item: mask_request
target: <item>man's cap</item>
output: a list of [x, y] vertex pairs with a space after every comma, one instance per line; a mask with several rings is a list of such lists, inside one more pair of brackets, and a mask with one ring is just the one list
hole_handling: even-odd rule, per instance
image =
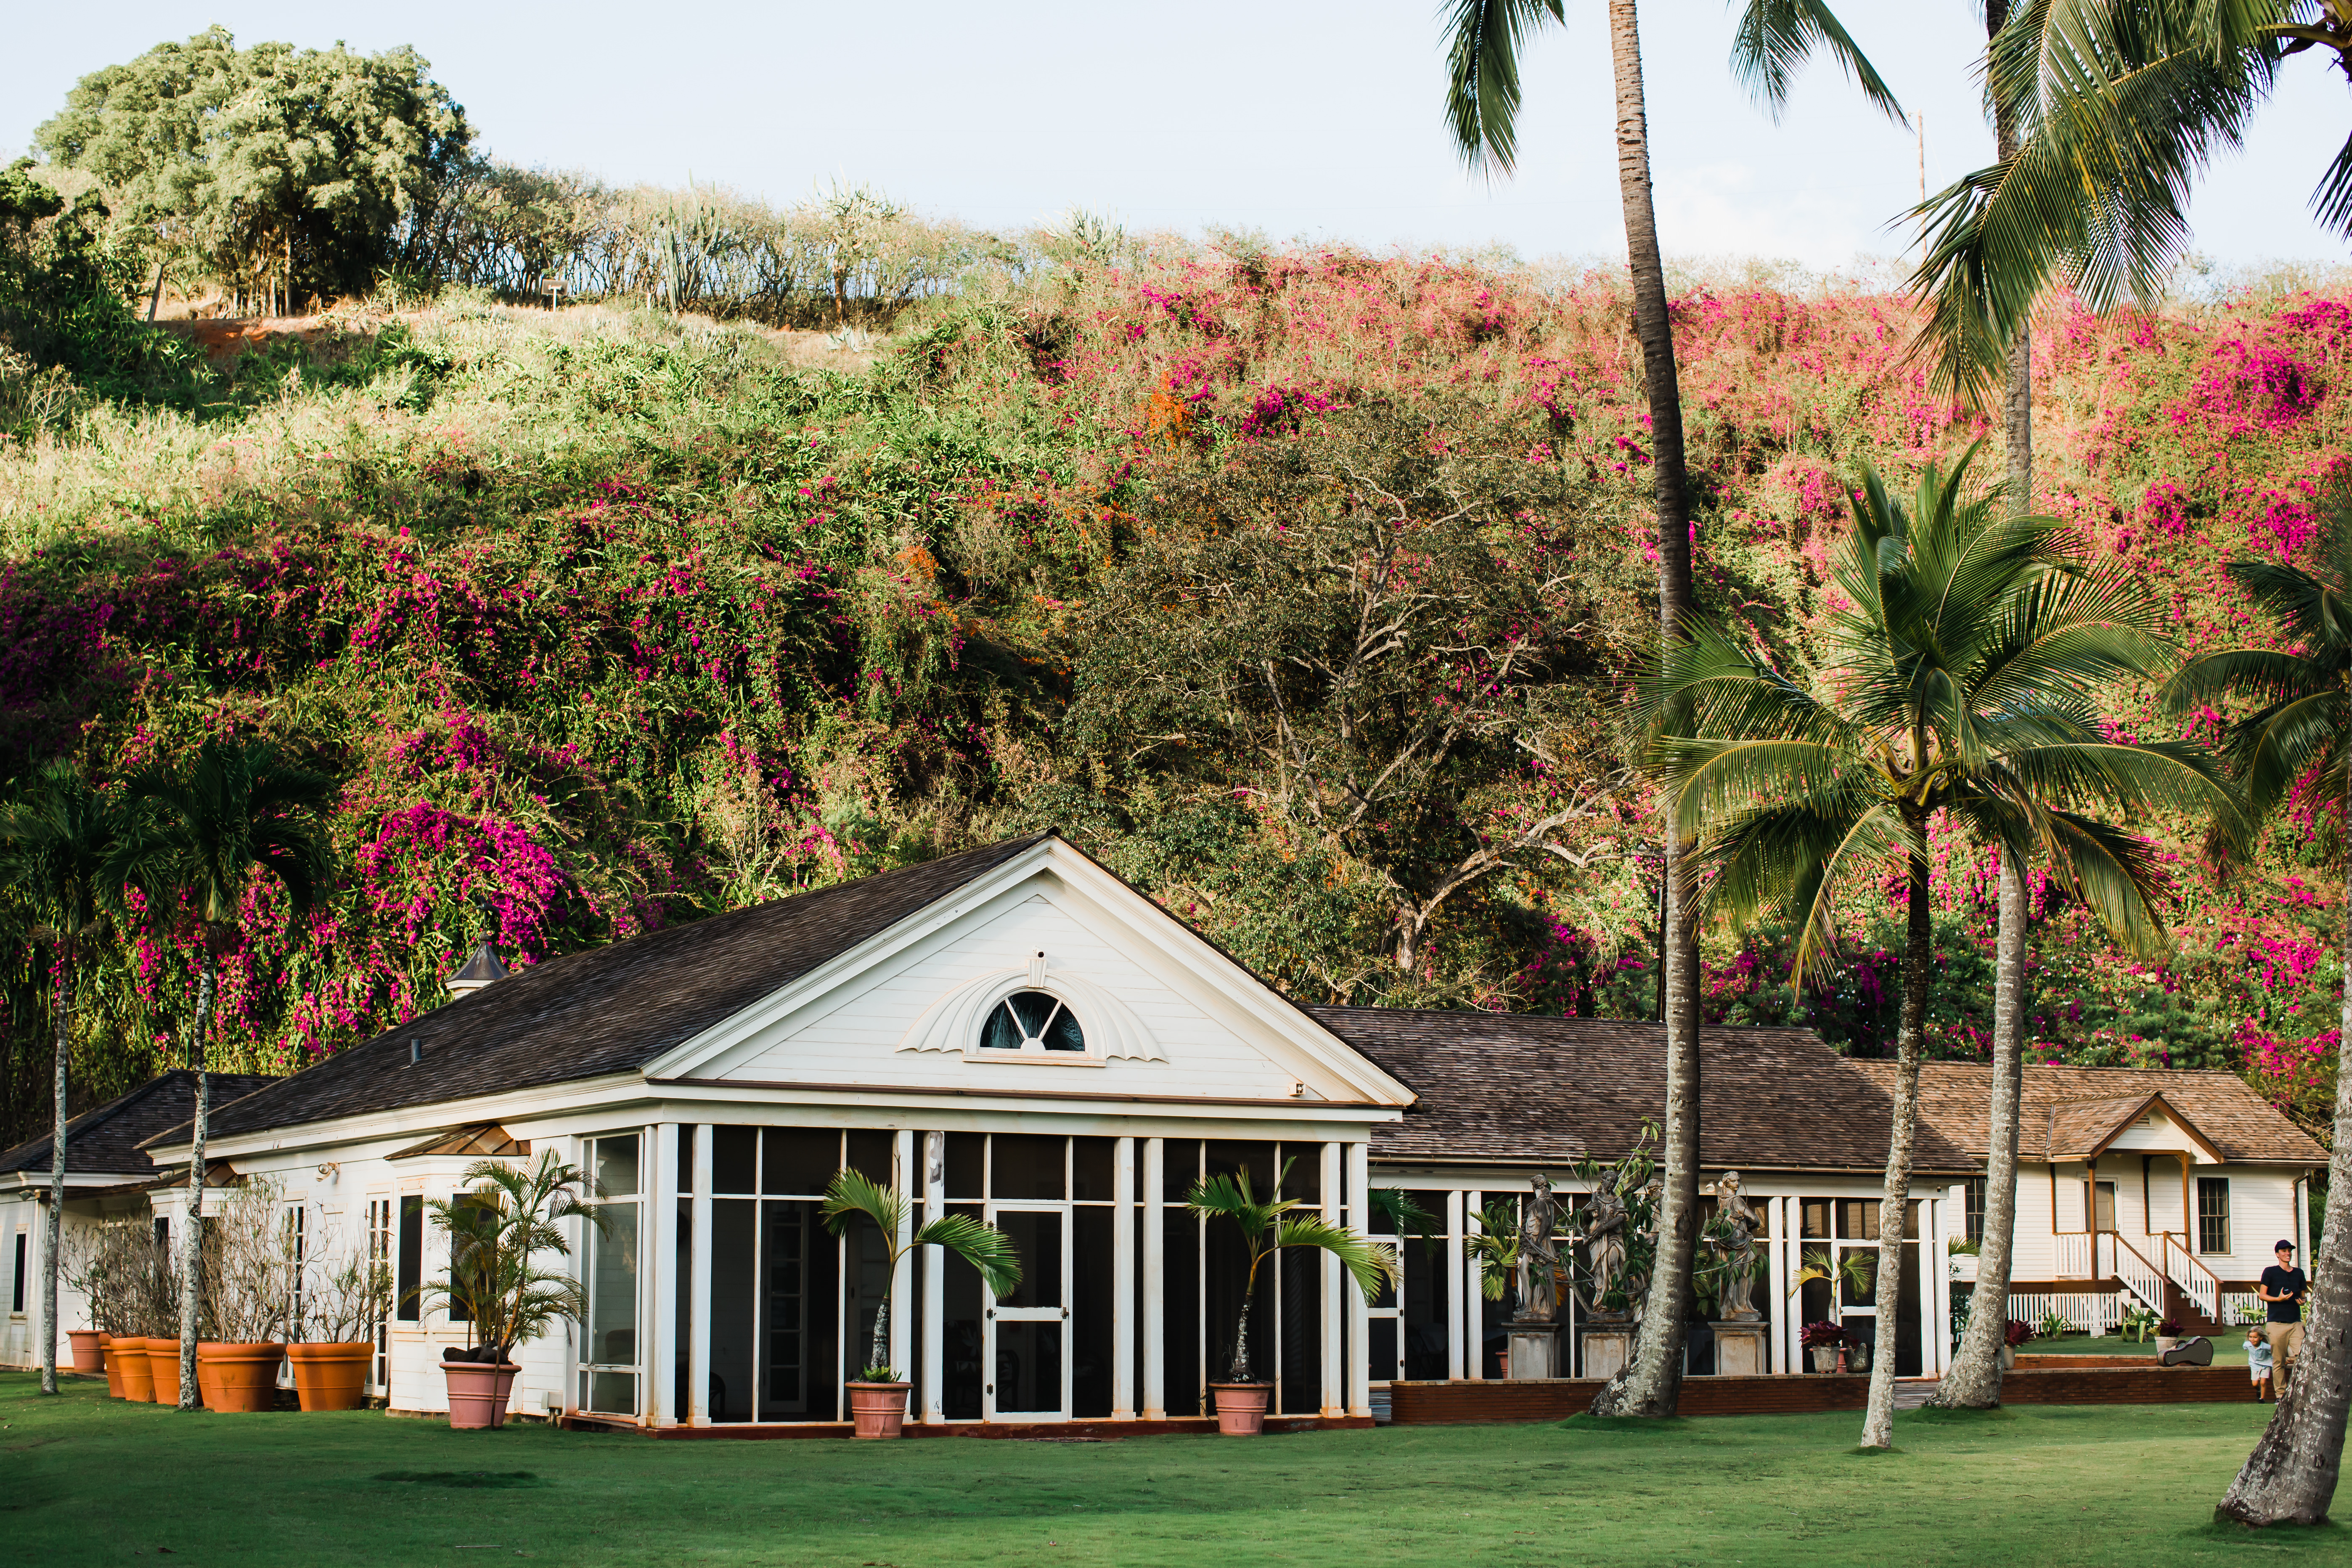
[[2295, 1250], [2294, 1243], [2288, 1239], [2282, 1239], [2274, 1244], [2273, 1251], [2283, 1250], [2291, 1252]]

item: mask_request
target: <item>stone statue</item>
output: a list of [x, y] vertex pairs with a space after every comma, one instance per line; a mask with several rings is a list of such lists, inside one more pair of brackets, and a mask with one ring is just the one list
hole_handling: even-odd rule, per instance
[[1557, 1272], [1560, 1261], [1553, 1242], [1555, 1206], [1549, 1175], [1539, 1173], [1534, 1179], [1534, 1190], [1521, 1209], [1517, 1265], [1519, 1307], [1511, 1321], [1521, 1323], [1549, 1323], [1556, 1321], [1558, 1310]]
[[1752, 1321], [1761, 1316], [1750, 1301], [1750, 1287], [1759, 1261], [1754, 1239], [1764, 1227], [1763, 1218], [1743, 1196], [1741, 1174], [1735, 1171], [1725, 1173], [1713, 1185], [1717, 1203], [1716, 1235], [1708, 1244], [1717, 1257], [1723, 1280], [1719, 1296], [1720, 1318], [1733, 1321]]
[[1576, 1244], [1585, 1254], [1584, 1287], [1579, 1289], [1579, 1298], [1591, 1318], [1597, 1321], [1624, 1321], [1633, 1313], [1606, 1308], [1601, 1304], [1613, 1289], [1631, 1289], [1623, 1278], [1628, 1253], [1623, 1231], [1629, 1215], [1624, 1204], [1615, 1192], [1606, 1187], [1595, 1193], [1578, 1216], [1581, 1222], [1576, 1235]]

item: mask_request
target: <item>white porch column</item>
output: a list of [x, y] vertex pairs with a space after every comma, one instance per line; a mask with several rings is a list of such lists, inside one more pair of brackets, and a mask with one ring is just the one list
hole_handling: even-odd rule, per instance
[[[915, 1161], [914, 1134], [910, 1130], [899, 1129], [893, 1136], [892, 1187], [901, 1194], [910, 1192], [919, 1171]], [[903, 1377], [910, 1373], [910, 1338], [908, 1327], [909, 1314], [903, 1310], [891, 1312], [888, 1353], [893, 1370]], [[890, 1300], [903, 1304], [911, 1301], [913, 1288], [913, 1258], [910, 1250], [901, 1251], [888, 1287]], [[906, 1207], [893, 1246], [908, 1249], [916, 1226], [911, 1205]]]
[[1164, 1140], [1156, 1137], [1143, 1140], [1142, 1249], [1143, 1279], [1142, 1419], [1166, 1420], [1164, 1289]]
[[1113, 1274], [1112, 1323], [1113, 1327], [1112, 1419], [1131, 1420], [1135, 1415], [1134, 1366], [1136, 1336], [1135, 1138], [1123, 1136], [1116, 1140], [1114, 1154]]
[[646, 1369], [646, 1387], [643, 1406], [648, 1425], [673, 1427], [686, 1417], [677, 1407], [677, 1203], [678, 1124], [665, 1122], [652, 1127], [650, 1181], [644, 1184], [648, 1198], [646, 1222], [641, 1228], [642, 1243], [652, 1250], [645, 1271], [651, 1278], [649, 1357]]
[[1483, 1269], [1466, 1244], [1469, 1237], [1484, 1235], [1476, 1192], [1461, 1194], [1464, 1219], [1458, 1271], [1460, 1297], [1464, 1303], [1464, 1343], [1466, 1378], [1483, 1382]]
[[[1348, 1303], [1347, 1414], [1353, 1416], [1370, 1416], [1370, 1307], [1360, 1291], [1349, 1289], [1346, 1299]], [[1360, 1235], [1369, 1233], [1370, 1227], [1368, 1142], [1347, 1144], [1347, 1194], [1349, 1221]], [[1401, 1319], [1397, 1331], [1403, 1332]]]
[[1773, 1322], [1768, 1370], [1775, 1374], [1790, 1371], [1788, 1361], [1789, 1318], [1787, 1280], [1790, 1277], [1785, 1258], [1789, 1201], [1785, 1196], [1770, 1199], [1767, 1211], [1771, 1236], [1766, 1249]]
[[1464, 1310], [1465, 1255], [1464, 1236], [1465, 1208], [1464, 1193], [1454, 1189], [1446, 1194], [1445, 1223], [1446, 1232], [1448, 1337], [1448, 1378], [1456, 1381], [1465, 1378], [1465, 1345], [1468, 1336]]
[[[1342, 1386], [1344, 1334], [1343, 1289], [1358, 1295], [1343, 1276], [1336, 1255], [1321, 1251], [1319, 1415], [1332, 1418], [1345, 1414], [1345, 1394]], [[1321, 1211], [1324, 1221], [1336, 1226], [1344, 1223], [1341, 1184], [1341, 1144], [1328, 1141], [1321, 1146]]]
[[[937, 1245], [924, 1247], [920, 1417], [926, 1423], [943, 1422], [944, 1334], [944, 1250]], [[924, 1132], [923, 1181], [924, 1220], [927, 1225], [945, 1215], [944, 1173], [944, 1131]]]
[[688, 1421], [696, 1427], [711, 1425], [709, 1407], [711, 1303], [712, 1205], [711, 1200], [713, 1127], [700, 1123], [696, 1129], [692, 1180], [694, 1189], [691, 1203], [692, 1237], [689, 1290]]

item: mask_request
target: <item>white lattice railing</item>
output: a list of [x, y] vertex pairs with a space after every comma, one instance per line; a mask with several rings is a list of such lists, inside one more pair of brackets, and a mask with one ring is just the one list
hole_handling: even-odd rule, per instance
[[2096, 1277], [2093, 1258], [2095, 1237], [2086, 1233], [2059, 1233], [2053, 1238], [2055, 1245], [2055, 1277], [2063, 1279], [2088, 1279]]
[[2216, 1319], [2230, 1328], [2242, 1325], [2250, 1313], [2256, 1318], [2266, 1317], [2265, 1306], [2253, 1291], [2227, 1291], [2221, 1294], [2220, 1300], [2222, 1314]]
[[2076, 1331], [2095, 1336], [2113, 1332], [2120, 1321], [2121, 1306], [2118, 1293], [2112, 1291], [2011, 1293], [2008, 1299], [2008, 1316], [2012, 1320], [2037, 1325], [2053, 1311], [2066, 1321]]
[[2210, 1319], [2220, 1321], [2221, 1287], [2218, 1279], [2190, 1254], [2183, 1244], [2168, 1232], [2162, 1238], [2160, 1256], [2166, 1274]]

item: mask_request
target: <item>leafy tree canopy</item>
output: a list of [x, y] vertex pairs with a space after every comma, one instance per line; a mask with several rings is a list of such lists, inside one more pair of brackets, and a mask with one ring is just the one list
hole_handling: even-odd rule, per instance
[[216, 26], [181, 43], [161, 44], [132, 61], [91, 73], [74, 86], [64, 110], [36, 131], [36, 144], [55, 162], [95, 174], [111, 194], [118, 221], [152, 231], [166, 247], [200, 258], [226, 275], [257, 278], [289, 269], [296, 296], [362, 291], [396, 255], [403, 224], [461, 163], [472, 137], [463, 110], [430, 75], [427, 62], [409, 47], [365, 56], [346, 49], [308, 50], [275, 41], [239, 50], [228, 30]]

